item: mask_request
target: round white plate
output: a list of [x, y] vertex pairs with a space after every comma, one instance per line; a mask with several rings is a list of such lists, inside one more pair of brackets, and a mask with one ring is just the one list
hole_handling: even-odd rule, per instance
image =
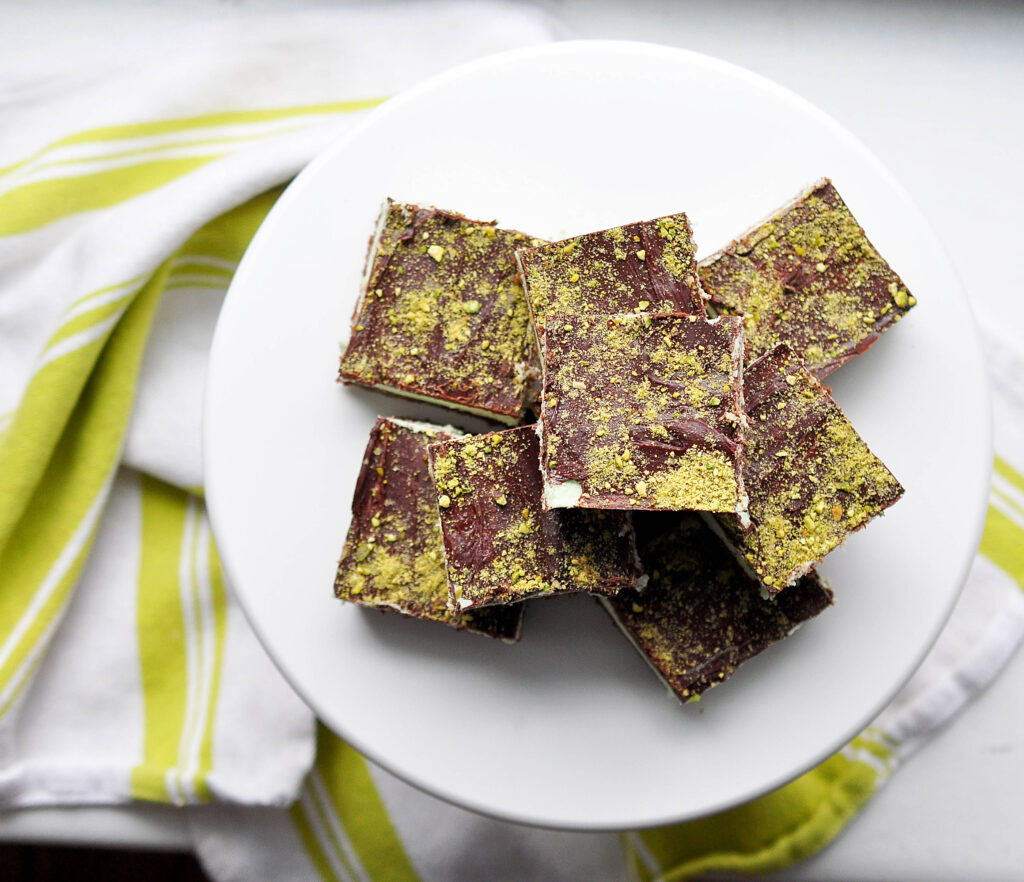
[[[206, 491], [210, 514], [229, 578], [254, 628], [285, 675], [325, 723], [380, 765], [432, 793], [484, 813], [533, 824], [586, 829], [641, 827], [691, 818], [749, 799], [786, 782], [836, 750], [870, 721], [914, 671], [952, 609], [980, 534], [991, 457], [986, 380], [965, 297], [941, 247], [901, 187], [864, 146], [822, 112], [782, 88], [737, 67], [689, 52], [632, 43], [561, 43], [487, 58], [440, 76], [382, 105], [356, 132], [318, 158], [292, 184], [263, 224], [236, 275], [217, 328], [208, 379], [205, 432]], [[337, 602], [331, 586], [350, 516], [350, 500], [368, 430], [377, 414], [433, 418], [478, 427], [458, 415], [339, 386], [334, 379], [376, 213], [383, 197], [426, 202], [552, 238], [685, 210], [692, 221], [700, 255], [719, 247], [823, 174], [831, 177], [876, 245], [916, 293], [918, 306], [873, 348], [830, 378], [837, 398], [865, 439], [906, 486], [905, 499], [828, 558], [822, 569], [836, 589], [837, 606], [746, 665], [697, 705], [678, 706], [592, 600], [578, 596], [531, 603], [522, 641], [515, 646]]]

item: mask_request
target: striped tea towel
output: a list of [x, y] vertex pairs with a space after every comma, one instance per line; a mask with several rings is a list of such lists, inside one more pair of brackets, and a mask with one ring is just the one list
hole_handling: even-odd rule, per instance
[[200, 415], [207, 351], [223, 295], [245, 247], [285, 182], [384, 96], [451, 65], [482, 55], [551, 39], [551, 22], [540, 12], [503, 3], [446, 2], [187, 21], [171, 26], [157, 45], [112, 34], [105, 49], [72, 42], [42, 70], [30, 56], [0, 59], [0, 307], [0, 808], [149, 799], [181, 804], [217, 799], [282, 806], [294, 799], [315, 755], [315, 721], [267, 660], [224, 586], [201, 497]]
[[365, 760], [336, 737], [320, 727], [316, 764], [305, 780], [298, 800], [286, 811], [215, 805], [189, 810], [196, 850], [209, 874], [222, 882], [267, 878], [302, 880], [598, 880], [681, 880], [712, 872], [765, 873], [789, 867], [826, 846], [909, 756], [978, 694], [1003, 667], [1024, 637], [1024, 381], [1024, 360], [990, 333], [986, 337], [993, 382], [997, 457], [984, 536], [963, 593], [942, 635], [914, 677], [870, 727], [831, 758], [783, 788], [737, 808], [689, 823], [616, 835], [550, 832], [488, 819], [430, 798]]

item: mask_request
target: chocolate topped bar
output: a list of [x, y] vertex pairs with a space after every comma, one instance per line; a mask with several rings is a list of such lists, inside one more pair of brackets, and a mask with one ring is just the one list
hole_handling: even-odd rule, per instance
[[612, 617], [669, 688], [682, 702], [693, 700], [707, 689], [729, 679], [739, 666], [832, 604], [834, 596], [814, 572], [806, 575], [774, 601], [761, 598], [757, 581], [749, 576], [698, 515], [690, 513], [652, 515], [640, 513], [635, 519], [640, 556], [651, 577], [642, 595], [630, 590], [601, 600]]
[[749, 494], [750, 529], [743, 531], [734, 518], [718, 517], [717, 523], [744, 561], [763, 583], [767, 594], [773, 595], [792, 584], [850, 535], [899, 499], [904, 489], [885, 465], [871, 452], [826, 389], [805, 367], [789, 347], [781, 344], [745, 368], [745, 397], [748, 417], [746, 487]]
[[706, 298], [700, 288], [690, 225], [685, 214], [681, 213], [653, 220], [635, 223], [535, 247], [517, 249], [517, 257], [534, 324], [539, 330], [557, 315], [588, 315], [639, 312], [704, 314]]
[[380, 417], [372, 429], [352, 503], [353, 515], [335, 580], [335, 595], [342, 599], [474, 631], [513, 642], [519, 638], [523, 606], [513, 605], [457, 616], [447, 609], [448, 592], [436, 498], [427, 463], [427, 446], [431, 442], [453, 438], [463, 434], [452, 428]]
[[340, 365], [339, 380], [406, 397], [430, 401], [514, 425], [522, 415], [534, 355], [529, 316], [514, 255], [515, 248], [541, 242], [517, 231], [498, 229], [493, 222], [481, 222], [435, 208], [389, 201], [385, 203], [369, 253], [361, 296], [354, 315], [351, 336]]
[[742, 386], [743, 333], [740, 318], [722, 317], [713, 321], [694, 315], [561, 316], [542, 331], [544, 375], [541, 420], [541, 466], [547, 507], [622, 508], [669, 510], [692, 509], [746, 514], [746, 497], [742, 478], [744, 417]]
[[821, 379], [870, 346], [917, 302], [900, 278], [878, 253], [830, 181], [822, 179], [763, 223], [700, 263], [700, 280], [715, 310], [744, 317], [751, 359], [765, 353], [780, 342], [788, 343], [812, 373]]
[[533, 426], [526, 427], [435, 443], [430, 446], [431, 465], [435, 481], [448, 576], [450, 608], [468, 610], [487, 605], [570, 592], [612, 593], [643, 581], [637, 562], [630, 518], [626, 512], [542, 511], [541, 482], [538, 469], [539, 443]]

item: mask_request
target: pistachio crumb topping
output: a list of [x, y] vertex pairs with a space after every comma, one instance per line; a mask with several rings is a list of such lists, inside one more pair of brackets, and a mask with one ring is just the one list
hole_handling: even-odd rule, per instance
[[[570, 590], [609, 591], [636, 584], [628, 517], [618, 512], [543, 511], [541, 505], [541, 481], [538, 469], [539, 443], [533, 426], [445, 442], [431, 447], [431, 461], [436, 485], [451, 497], [451, 505], [440, 512], [450, 580], [462, 588], [461, 603], [466, 608]], [[493, 504], [481, 505], [482, 499], [490, 499]]]
[[512, 423], [518, 421], [524, 409], [533, 359], [533, 335], [525, 295], [518, 278], [514, 249], [536, 240], [519, 233], [435, 209], [389, 202], [372, 252], [370, 269], [339, 374], [341, 380], [412, 397], [438, 401]]
[[640, 222], [580, 236], [565, 241], [519, 251], [518, 255], [533, 319], [538, 328], [547, 326], [555, 316], [614, 314], [638, 309], [659, 312], [704, 312], [704, 296], [697, 278], [695, 249], [686, 215], [680, 214], [652, 221]]
[[741, 413], [740, 365], [732, 359], [741, 330], [739, 319], [729, 318], [713, 322], [688, 316], [623, 314], [592, 319], [573, 317], [545, 334], [545, 384], [541, 419], [544, 426], [542, 457], [549, 505], [561, 504], [560, 488], [572, 482], [579, 488], [571, 503], [588, 508], [625, 506], [670, 510], [737, 511], [742, 501], [742, 480], [739, 473], [743, 427], [734, 414]]
[[448, 589], [441, 536], [434, 493], [426, 466], [428, 443], [455, 437], [451, 428], [422, 423], [410, 424], [380, 418], [372, 430], [354, 500], [352, 520], [336, 576], [335, 593], [340, 598], [511, 640], [518, 636], [520, 611], [510, 607], [477, 615], [453, 616], [447, 607]]
[[755, 579], [747, 574], [698, 514], [684, 512], [636, 517], [638, 550], [642, 559], [657, 562], [641, 595], [629, 589], [603, 602], [613, 618], [681, 702], [696, 701], [704, 691], [730, 678], [739, 666], [771, 644], [785, 638], [796, 626], [830, 606], [833, 596], [812, 573], [774, 601], [760, 597]]
[[723, 518], [721, 524], [741, 553], [772, 593], [784, 588], [902, 495], [903, 488], [881, 461], [869, 449], [821, 383], [803, 367], [794, 353], [786, 346], [780, 346], [747, 367], [746, 394], [751, 422], [747, 454], [749, 464], [746, 485], [752, 529], [745, 533]]
[[916, 303], [898, 276], [881, 257], [831, 183], [821, 183], [724, 250], [700, 262], [700, 279], [716, 311], [743, 316], [753, 358], [765, 353], [782, 341], [789, 344], [803, 359], [808, 368], [821, 378], [871, 343]]

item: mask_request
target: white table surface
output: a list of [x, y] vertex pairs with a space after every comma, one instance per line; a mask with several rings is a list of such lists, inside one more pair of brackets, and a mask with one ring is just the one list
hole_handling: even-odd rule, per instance
[[[550, 0], [542, 4], [559, 18], [570, 36], [645, 40], [680, 46], [727, 59], [778, 81], [822, 107], [859, 136], [897, 175], [943, 240], [969, 292], [977, 318], [1016, 337], [1024, 327], [1024, 262], [1020, 258], [1018, 205], [1024, 193], [1024, 6], [1012, 3], [886, 2], [879, 0], [696, 3], [683, 0]], [[831, 848], [779, 878], [798, 880], [1018, 880], [1024, 875], [1024, 838], [1018, 832], [1024, 811], [1024, 654], [1020, 652], [993, 686], [900, 770]], [[256, 14], [267, 8], [329, 5], [308, 0], [288, 3], [263, 0], [155, 0], [132, 4], [119, 0], [85, 4], [7, 0], [0, 7], [0, 76], [7, 64], [31, 64], [43, 71], [68, 39], [104, 50], [131, 33], [142, 34], [191, 14], [215, 18]], [[126, 808], [46, 809], [0, 814], [0, 839], [186, 849], [190, 843], [182, 814], [163, 805]]]

